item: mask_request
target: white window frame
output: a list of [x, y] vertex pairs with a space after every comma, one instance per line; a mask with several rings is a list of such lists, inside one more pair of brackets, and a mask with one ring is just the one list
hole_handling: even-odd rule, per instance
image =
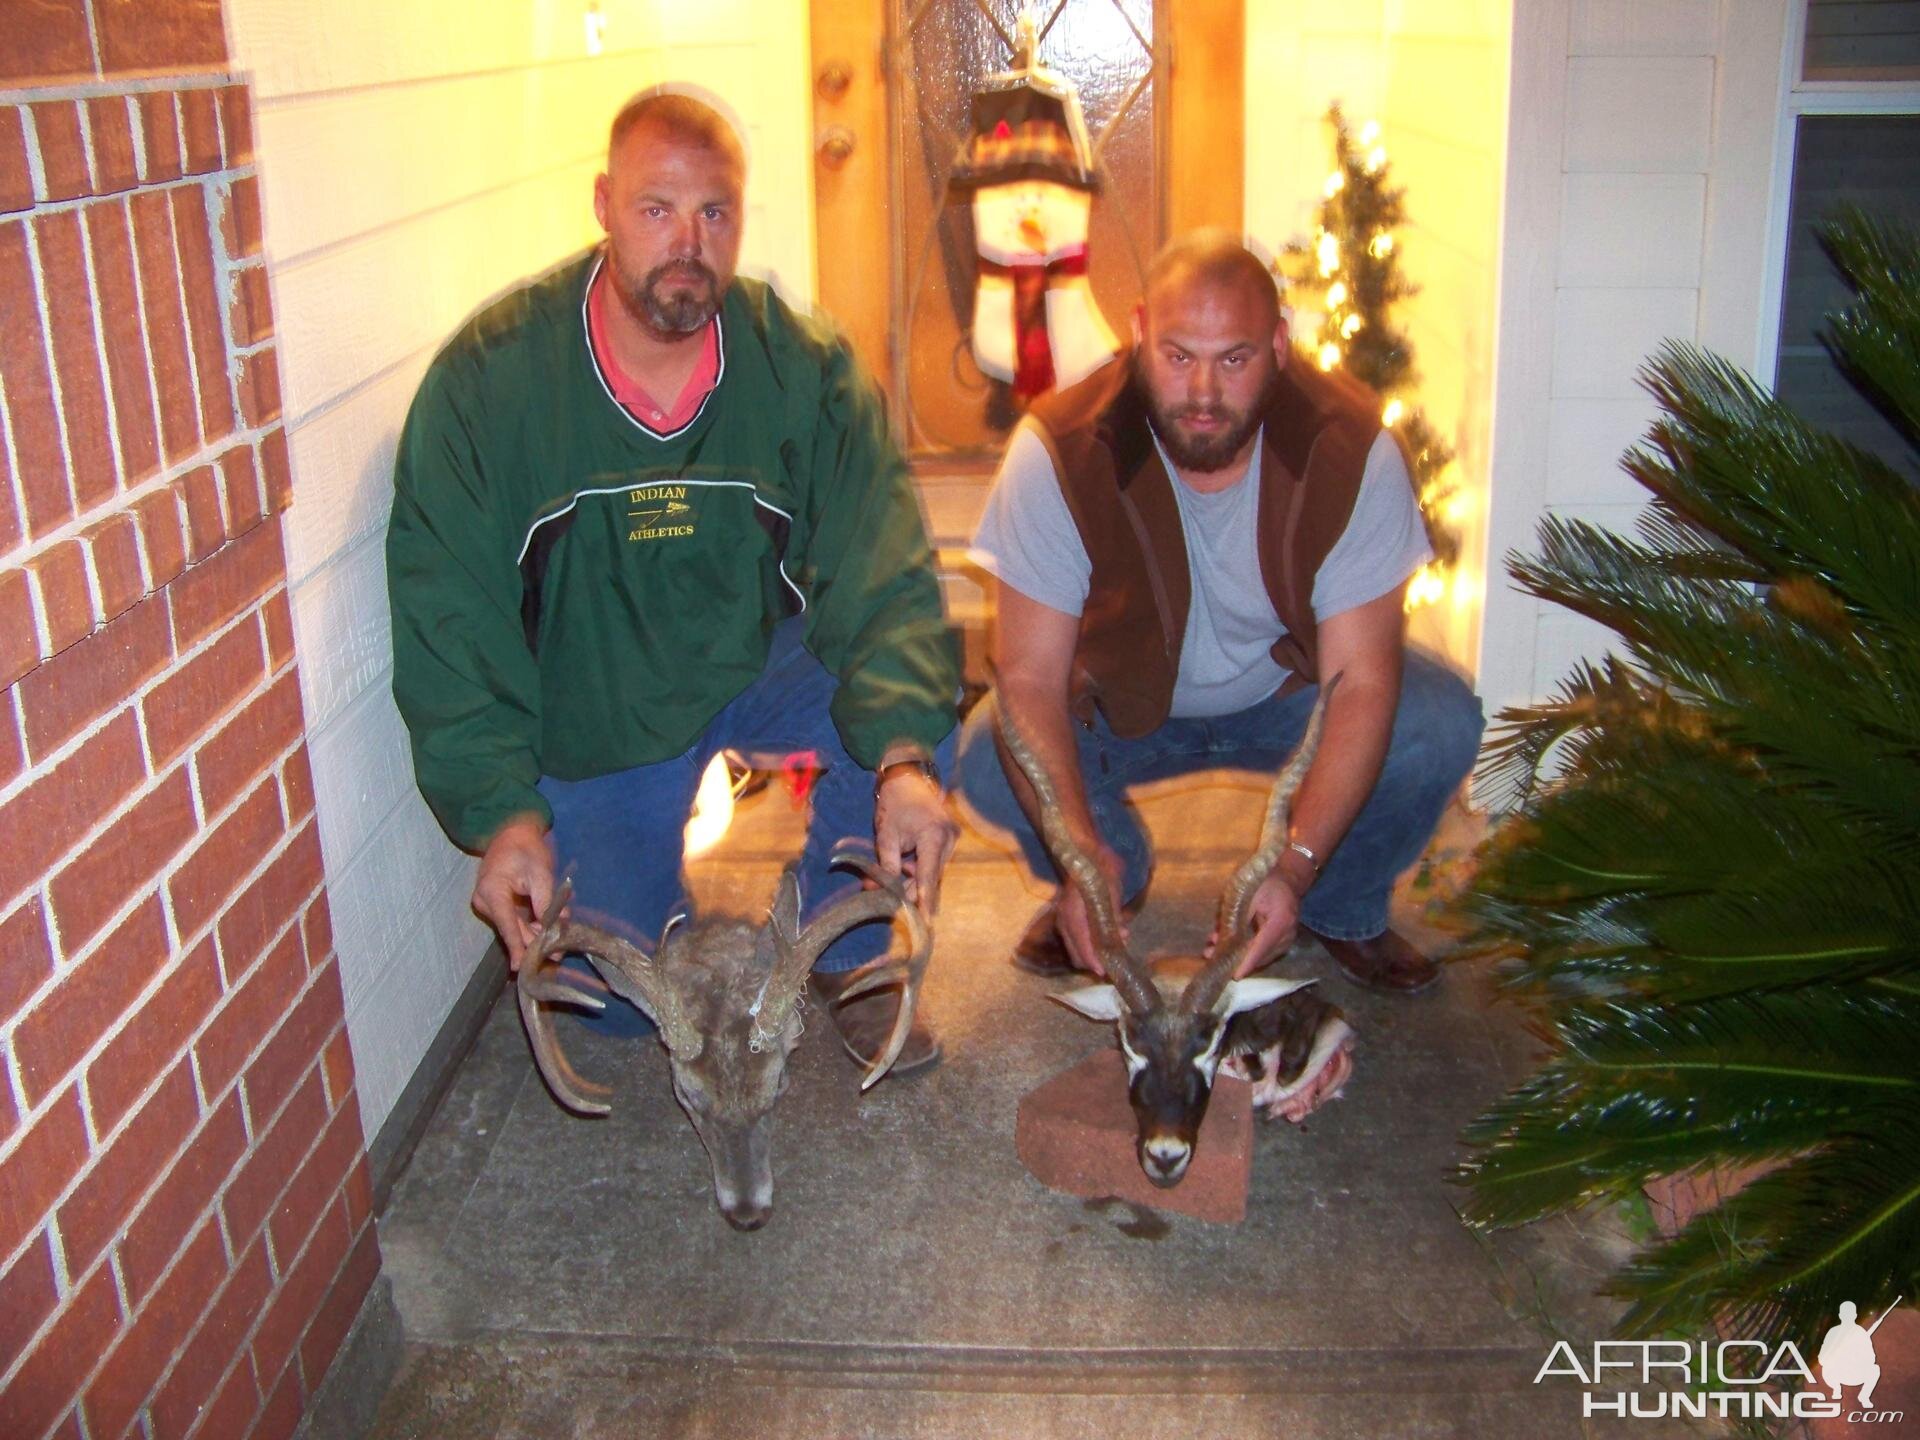
[[1778, 115], [1774, 146], [1764, 282], [1761, 297], [1760, 370], [1771, 388], [1777, 386], [1796, 132], [1802, 116], [1892, 115], [1920, 114], [1920, 80], [1805, 81], [1802, 77], [1810, 0], [1794, 0], [1789, 13], [1787, 42], [1783, 47]]

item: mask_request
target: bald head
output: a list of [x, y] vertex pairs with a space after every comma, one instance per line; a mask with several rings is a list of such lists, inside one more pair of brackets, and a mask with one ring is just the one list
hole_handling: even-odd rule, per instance
[[595, 215], [607, 233], [607, 267], [614, 292], [635, 335], [668, 345], [699, 334], [713, 317], [734, 275], [740, 248], [744, 182], [744, 153], [736, 132], [719, 111], [697, 99], [676, 93], [648, 92], [628, 103], [612, 123], [607, 170], [595, 179]]
[[1170, 241], [1153, 260], [1147, 273], [1145, 302], [1150, 313], [1173, 296], [1194, 290], [1231, 292], [1243, 295], [1257, 305], [1266, 327], [1270, 331], [1280, 318], [1280, 294], [1270, 269], [1233, 234], [1223, 229], [1202, 229]]
[[643, 128], [653, 135], [693, 149], [704, 150], [726, 158], [743, 178], [747, 168], [744, 149], [734, 128], [719, 111], [692, 96], [651, 90], [629, 100], [613, 119], [609, 135], [609, 165], [630, 133]]
[[1144, 301], [1134, 314], [1134, 374], [1145, 392], [1156, 433], [1183, 480], [1198, 490], [1234, 482], [1246, 467], [1268, 398], [1286, 359], [1287, 332], [1281, 320], [1275, 284], [1265, 265], [1234, 237], [1222, 231], [1200, 231], [1167, 245], [1150, 267]]

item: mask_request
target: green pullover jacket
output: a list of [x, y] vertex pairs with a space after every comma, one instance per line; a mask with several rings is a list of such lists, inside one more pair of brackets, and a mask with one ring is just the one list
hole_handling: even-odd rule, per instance
[[721, 305], [721, 377], [696, 418], [670, 435], [651, 432], [615, 401], [589, 346], [584, 297], [602, 259], [597, 249], [494, 303], [459, 331], [431, 363], [400, 437], [387, 549], [396, 703], [409, 730], [418, 785], [455, 843], [476, 851], [514, 814], [552, 815], [534, 786], [542, 774], [573, 781], [683, 754], [717, 712], [761, 673], [775, 623], [804, 611], [806, 646], [840, 681], [830, 713], [848, 753], [871, 768], [895, 740], [933, 748], [954, 725], [958, 663], [908, 472], [887, 434], [882, 404], [843, 344], [759, 283], [736, 278]]

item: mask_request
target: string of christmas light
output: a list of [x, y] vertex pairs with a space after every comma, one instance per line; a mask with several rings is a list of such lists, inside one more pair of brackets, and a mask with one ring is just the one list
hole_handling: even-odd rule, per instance
[[1432, 428], [1418, 405], [1405, 398], [1417, 381], [1409, 338], [1391, 321], [1391, 307], [1418, 292], [1400, 268], [1395, 229], [1404, 221], [1403, 190], [1388, 185], [1389, 159], [1378, 122], [1369, 120], [1354, 134], [1336, 102], [1327, 117], [1334, 136], [1335, 167], [1324, 182], [1313, 242], [1289, 245], [1282, 268], [1288, 286], [1319, 296], [1324, 318], [1305, 350], [1325, 372], [1339, 368], [1383, 396], [1382, 424], [1396, 432], [1405, 445], [1434, 561], [1420, 570], [1408, 585], [1407, 609], [1438, 602], [1465, 578], [1450, 576], [1460, 552], [1459, 525], [1468, 518], [1471, 499], [1459, 486], [1453, 454]]

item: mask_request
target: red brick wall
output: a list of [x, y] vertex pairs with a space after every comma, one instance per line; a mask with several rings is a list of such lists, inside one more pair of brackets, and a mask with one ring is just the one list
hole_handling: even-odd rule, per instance
[[279, 519], [290, 495], [245, 87], [232, 82], [215, 0], [43, 0], [11, 10], [0, 66], [0, 879], [0, 1434], [8, 1440], [284, 1436], [294, 1427], [378, 1269], [369, 1186], [315, 827]]

